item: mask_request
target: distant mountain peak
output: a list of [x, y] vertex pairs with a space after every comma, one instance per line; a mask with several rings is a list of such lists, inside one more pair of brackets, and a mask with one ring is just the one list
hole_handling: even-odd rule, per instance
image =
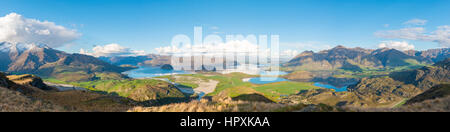
[[23, 52], [29, 50], [44, 49], [48, 49], [51, 48], [46, 45], [47, 44], [35, 43], [16, 43], [4, 42], [0, 42], [0, 52]]
[[334, 49], [339, 49], [346, 48], [346, 47], [342, 45], [339, 45], [333, 48]]
[[396, 49], [390, 48], [379, 48], [381, 49], [377, 49], [372, 53], [375, 54], [387, 52], [398, 52], [405, 53]]
[[303, 52], [299, 54], [295, 57], [293, 58], [296, 58], [304, 56], [310, 56], [314, 54], [314, 52], [312, 51], [303, 51]]
[[412, 53], [415, 51], [410, 51], [406, 52], [395, 49], [390, 48], [374, 49], [366, 49], [358, 47], [354, 48], [347, 48], [341, 45], [340, 45], [328, 50], [323, 50], [316, 53], [312, 52], [304, 52], [298, 55], [289, 61], [285, 66], [291, 66], [296, 67], [303, 70], [327, 70], [346, 69], [359, 70], [358, 68], [384, 68], [405, 66], [409, 66], [417, 64], [430, 64], [437, 61], [447, 59], [450, 55], [449, 50], [445, 49], [437, 49], [433, 50], [423, 51], [419, 53]]

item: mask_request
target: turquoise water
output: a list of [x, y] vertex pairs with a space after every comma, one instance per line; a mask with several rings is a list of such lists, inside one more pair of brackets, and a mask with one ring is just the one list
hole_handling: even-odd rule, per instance
[[261, 74], [259, 75], [264, 76], [274, 76], [285, 75], [289, 73], [282, 71], [264, 71], [259, 73]]
[[167, 75], [184, 74], [189, 74], [190, 72], [185, 71], [167, 70], [162, 69], [159, 67], [138, 67], [140, 68], [129, 71], [123, 73], [127, 74], [129, 77], [136, 78], [146, 78], [162, 76]]
[[290, 81], [288, 80], [283, 78], [275, 77], [258, 77], [254, 78], [248, 79], [250, 80], [248, 81], [254, 84], [267, 84], [272, 83], [286, 81]]
[[320, 87], [324, 88], [333, 89], [337, 92], [343, 92], [347, 91], [347, 87], [349, 86], [343, 86], [345, 87], [338, 88], [334, 86], [320, 83], [321, 82], [317, 82], [313, 84], [315, 85], [314, 86]]
[[260, 77], [250, 78], [248, 81], [254, 84], [267, 84], [272, 83], [286, 81], [290, 81], [288, 80], [283, 78], [275, 77], [274, 76], [284, 75], [288, 74], [287, 72], [279, 71], [264, 71], [259, 73], [261, 74], [259, 75], [263, 76], [267, 76], [265, 77]]
[[[289, 80], [283, 78], [275, 77], [257, 77], [253, 78], [250, 78], [248, 81], [254, 84], [256, 84], [260, 85], [274, 83], [278, 82], [289, 81]], [[347, 91], [347, 87], [349, 86], [346, 86], [339, 88], [331, 85], [325, 84], [319, 82], [315, 82], [314, 85], [315, 86], [329, 89], [333, 89], [337, 92], [342, 92]]]

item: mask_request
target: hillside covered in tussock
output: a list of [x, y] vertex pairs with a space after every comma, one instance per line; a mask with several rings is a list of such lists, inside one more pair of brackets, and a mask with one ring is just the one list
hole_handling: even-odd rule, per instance
[[64, 108], [50, 103], [44, 102], [40, 100], [35, 100], [28, 97], [19, 92], [14, 91], [1, 87], [0, 88], [0, 112], [61, 112], [66, 111]]
[[370, 108], [368, 109], [352, 107], [347, 107], [347, 111], [371, 112], [450, 112], [450, 85], [448, 84], [444, 84], [442, 85], [438, 85], [412, 98], [406, 101], [404, 105], [399, 107], [393, 108]]
[[60, 92], [55, 88], [45, 85], [39, 77], [32, 75], [12, 75], [6, 76], [2, 73], [0, 73], [0, 111], [5, 112], [77, 112], [81, 111], [92, 112], [123, 112], [137, 105], [137, 103], [130, 99], [117, 96], [89, 91], [68, 91]]
[[223, 96], [219, 96], [211, 99], [212, 100], [204, 99], [199, 101], [195, 100], [190, 102], [182, 103], [175, 103], [161, 106], [151, 107], [136, 107], [127, 111], [130, 112], [297, 112], [338, 112], [343, 110], [335, 107], [331, 107], [323, 104], [316, 105], [294, 104], [285, 104], [275, 103], [261, 102], [239, 101], [241, 100], [236, 101], [228, 97]]

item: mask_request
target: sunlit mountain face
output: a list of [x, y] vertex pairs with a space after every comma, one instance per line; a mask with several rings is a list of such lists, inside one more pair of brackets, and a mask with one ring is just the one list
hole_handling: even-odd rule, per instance
[[42, 48], [48, 48], [46, 49], [50, 48], [45, 44], [37, 43], [39, 44], [31, 43], [32, 44], [24, 43], [15, 43], [5, 42], [1, 42], [0, 45], [0, 52], [23, 52], [29, 50], [39, 49]]
[[0, 59], [2, 62], [0, 66], [1, 70], [7, 72], [14, 74], [34, 74], [39, 75], [43, 77], [78, 77], [78, 79], [74, 78], [72, 79], [77, 80], [86, 80], [95, 79], [94, 72], [106, 72], [119, 73], [125, 71], [126, 68], [122, 68], [102, 61], [94, 57], [85, 55], [77, 54], [72, 54], [57, 50], [49, 47], [45, 44], [23, 43], [17, 43], [3, 42], [0, 46], [1, 47], [0, 54], [1, 54]]
[[[0, 111], [49, 112], [57, 111], [70, 112], [326, 112], [411, 111], [450, 112], [450, 17], [446, 17], [450, 11], [450, 0], [412, 0], [406, 1], [352, 0], [244, 0], [130, 0], [93, 0], [89, 1], [65, 0], [0, 0]], [[220, 114], [207, 118], [222, 118]], [[286, 123], [276, 122], [273, 126]], [[268, 113], [262, 116], [272, 116]]]

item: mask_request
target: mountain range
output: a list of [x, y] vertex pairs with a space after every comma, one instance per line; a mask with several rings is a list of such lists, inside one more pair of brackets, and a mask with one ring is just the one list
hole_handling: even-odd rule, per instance
[[[44, 44], [33, 44], [0, 42], [0, 71], [3, 71], [15, 74], [35, 74], [45, 78], [53, 77], [68, 81], [87, 81], [102, 78], [123, 78], [122, 72], [130, 69], [130, 67], [122, 67], [119, 65], [148, 66], [162, 66], [165, 64], [170, 64], [170, 56], [151, 54], [144, 56], [132, 56], [102, 57], [96, 58], [92, 56], [77, 54], [72, 54], [57, 50], [49, 47]], [[412, 67], [416, 68], [431, 64], [444, 59], [450, 57], [449, 48], [441, 49], [432, 49], [424, 51], [401, 51], [387, 48], [379, 49], [347, 48], [343, 46], [338, 46], [331, 49], [318, 52], [306, 51], [298, 55], [294, 58], [284, 65], [290, 68], [294, 71], [303, 70], [335, 70], [339, 69], [351, 71], [359, 71], [377, 69], [385, 69], [403, 67]]]
[[339, 69], [355, 71], [359, 71], [367, 69], [381, 69], [394, 68], [398, 67], [419, 65], [432, 64], [435, 62], [444, 60], [446, 58], [450, 57], [449, 48], [443, 49], [434, 49], [423, 51], [405, 51], [405, 52], [394, 49], [383, 48], [381, 49], [365, 49], [357, 47], [358, 48], [347, 48], [343, 46], [338, 46], [328, 50], [324, 50], [316, 53], [312, 51], [306, 51], [298, 55], [284, 65], [290, 67], [295, 67], [295, 70], [335, 70]]
[[107, 57], [103, 56], [99, 57], [98, 58], [106, 62], [110, 63], [114, 65], [124, 65], [143, 66], [162, 66], [166, 64], [170, 64], [171, 58], [170, 56], [161, 55], [153, 54], [147, 54], [149, 55], [141, 56], [121, 56]]
[[450, 57], [450, 48], [442, 48], [440, 49], [430, 49], [423, 51], [415, 51], [413, 50], [405, 51], [406, 53], [407, 54], [411, 56], [416, 56], [424, 58], [430, 61], [437, 62], [445, 60], [445, 59]]
[[123, 76], [119, 74], [129, 69], [127, 68], [116, 66], [91, 56], [79, 54], [71, 54], [51, 48], [43, 44], [35, 44], [17, 43], [1, 42], [0, 45], [0, 66], [0, 71], [3, 71], [15, 74], [36, 74], [42, 77], [53, 77], [68, 81], [85, 81], [90, 80], [104, 76], [105, 73], [114, 74], [117, 76]]

